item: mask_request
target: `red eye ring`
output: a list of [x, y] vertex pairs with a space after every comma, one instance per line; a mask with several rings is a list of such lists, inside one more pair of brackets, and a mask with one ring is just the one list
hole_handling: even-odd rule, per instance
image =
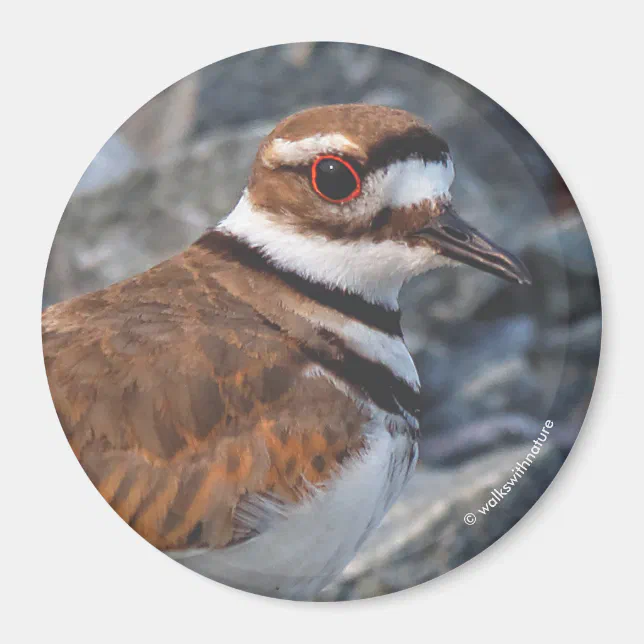
[[[361, 181], [358, 174], [351, 164], [339, 156], [333, 155], [320, 155], [315, 160], [312, 166], [311, 173], [311, 180], [314, 191], [321, 197], [330, 202], [335, 203], [344, 203], [352, 200], [358, 196], [361, 192]], [[339, 199], [335, 199], [328, 196], [321, 191], [318, 186], [318, 164], [324, 160], [333, 160], [342, 164], [345, 168], [349, 170], [355, 182], [356, 186], [350, 194], [345, 197]]]

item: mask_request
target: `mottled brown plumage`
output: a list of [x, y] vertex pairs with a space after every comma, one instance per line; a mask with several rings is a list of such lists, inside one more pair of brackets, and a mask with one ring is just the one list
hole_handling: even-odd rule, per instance
[[56, 410], [71, 445], [90, 479], [121, 517], [156, 547], [175, 550], [191, 546], [222, 547], [250, 536], [254, 531], [242, 509], [257, 495], [269, 495], [283, 503], [295, 501], [305, 492], [305, 485], [324, 483], [348, 455], [360, 449], [362, 416], [353, 402], [324, 379], [305, 379], [302, 374], [312, 362], [302, 350], [303, 344], [331, 355], [339, 351], [291, 307], [301, 298], [297, 292], [281, 289], [286, 308], [277, 311], [261, 301], [272, 277], [239, 266], [197, 245], [141, 275], [102, 290], [49, 307], [43, 315], [43, 340], [47, 372]]

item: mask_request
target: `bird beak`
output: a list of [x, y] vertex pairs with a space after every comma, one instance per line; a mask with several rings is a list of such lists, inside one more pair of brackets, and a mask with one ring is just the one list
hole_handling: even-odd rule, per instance
[[426, 239], [442, 255], [508, 280], [522, 284], [530, 285], [532, 281], [530, 274], [522, 262], [515, 256], [496, 245], [463, 220], [450, 208], [447, 208], [438, 216], [433, 218], [426, 227], [413, 233], [413, 237]]

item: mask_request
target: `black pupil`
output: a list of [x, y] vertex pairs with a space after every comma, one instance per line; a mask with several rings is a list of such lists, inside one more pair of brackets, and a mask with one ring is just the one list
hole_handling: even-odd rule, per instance
[[333, 200], [341, 200], [347, 197], [356, 189], [357, 185], [355, 177], [346, 165], [339, 161], [334, 159], [323, 159], [317, 164], [316, 171], [316, 185], [319, 192], [326, 197]]

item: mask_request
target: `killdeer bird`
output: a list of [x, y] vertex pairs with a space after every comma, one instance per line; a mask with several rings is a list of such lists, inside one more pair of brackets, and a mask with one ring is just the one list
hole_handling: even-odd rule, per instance
[[69, 442], [87, 475], [116, 512], [146, 540], [190, 568], [235, 587], [284, 598], [311, 599], [343, 569], [406, 485], [416, 463], [420, 380], [401, 333], [398, 293], [407, 279], [440, 266], [462, 262], [519, 283], [530, 282], [524, 265], [456, 216], [449, 192], [455, 172], [447, 144], [419, 119], [405, 111], [367, 105], [338, 105], [305, 110], [282, 121], [260, 146], [247, 188], [233, 211], [184, 252], [136, 276], [108, 288], [51, 306], [43, 315], [43, 337], [48, 379], [57, 412]]

